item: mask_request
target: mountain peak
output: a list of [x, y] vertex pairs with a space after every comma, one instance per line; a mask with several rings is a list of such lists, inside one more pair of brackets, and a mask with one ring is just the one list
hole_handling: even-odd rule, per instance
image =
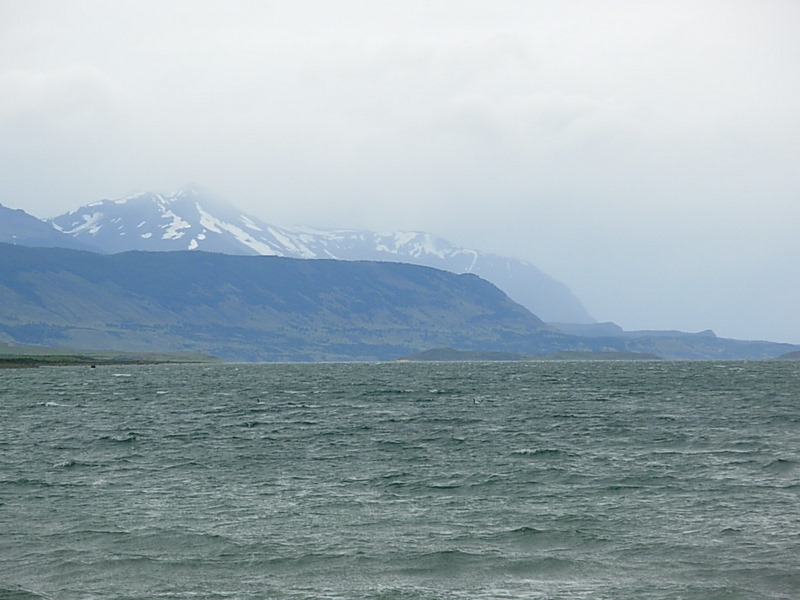
[[173, 193], [170, 196], [174, 198], [213, 198], [221, 200], [220, 198], [199, 184], [194, 182], [190, 182]]
[[83, 238], [107, 252], [117, 252], [129, 250], [145, 250], [158, 251], [199, 249], [230, 254], [255, 254], [270, 255], [281, 254], [279, 248], [256, 238], [252, 233], [262, 231], [261, 225], [253, 218], [242, 214], [234, 207], [222, 200], [201, 190], [199, 186], [191, 185], [169, 195], [153, 192], [140, 193], [117, 200], [105, 200], [89, 204], [74, 211], [57, 217], [52, 221], [57, 229], [75, 238]]

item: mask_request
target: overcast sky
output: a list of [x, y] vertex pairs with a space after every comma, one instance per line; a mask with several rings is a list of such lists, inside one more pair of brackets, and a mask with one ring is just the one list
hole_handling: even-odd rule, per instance
[[269, 223], [381, 230], [426, 230], [465, 246], [526, 259], [569, 286], [598, 321], [613, 320], [627, 329], [714, 329], [719, 336], [800, 342], [800, 3], [795, 0], [646, 1], [430, 0], [297, 1], [77, 1], [0, 0], [0, 203], [48, 218], [90, 202], [147, 190], [170, 192], [194, 181]]

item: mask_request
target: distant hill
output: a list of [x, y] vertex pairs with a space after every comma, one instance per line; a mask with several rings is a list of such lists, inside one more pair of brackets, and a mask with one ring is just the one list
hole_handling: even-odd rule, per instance
[[579, 323], [549, 323], [565, 333], [576, 336], [593, 338], [608, 337], [635, 338], [659, 337], [666, 338], [703, 337], [716, 338], [716, 334], [710, 329], [694, 333], [672, 330], [639, 330], [627, 331], [613, 322], [583, 324]]
[[174, 194], [144, 193], [125, 198], [95, 202], [54, 218], [52, 223], [56, 229], [74, 240], [106, 253], [134, 250], [162, 251], [197, 250], [242, 255], [265, 255], [302, 258], [406, 262], [445, 270], [455, 273], [473, 273], [495, 284], [512, 298], [546, 321], [593, 322], [592, 318], [566, 285], [545, 274], [529, 262], [457, 246], [430, 233], [405, 231], [375, 232], [348, 229], [324, 230], [305, 227], [280, 227], [266, 223], [251, 215], [244, 214], [231, 204], [193, 185]]
[[0, 204], [0, 242], [26, 246], [57, 247], [76, 249], [89, 250], [93, 247], [57, 230], [49, 223], [40, 220], [22, 210], [9, 208]]
[[458, 275], [435, 269], [399, 263], [293, 259], [261, 256], [233, 256], [200, 252], [128, 252], [111, 255], [0, 244], [0, 336], [11, 342], [80, 348], [170, 352], [204, 352], [232, 360], [365, 360], [388, 359], [432, 346], [451, 345], [469, 349], [514, 349], [536, 354], [553, 345], [569, 346], [571, 338], [550, 328], [526, 309], [512, 301], [496, 287], [474, 275]]

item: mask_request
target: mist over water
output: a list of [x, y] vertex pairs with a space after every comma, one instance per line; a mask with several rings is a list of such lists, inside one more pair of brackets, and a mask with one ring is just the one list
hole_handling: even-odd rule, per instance
[[715, 362], [198, 365], [31, 369], [0, 372], [0, 598], [36, 599], [145, 598], [339, 598], [432, 599], [439, 598], [794, 599], [800, 590], [800, 363], [777, 362]]

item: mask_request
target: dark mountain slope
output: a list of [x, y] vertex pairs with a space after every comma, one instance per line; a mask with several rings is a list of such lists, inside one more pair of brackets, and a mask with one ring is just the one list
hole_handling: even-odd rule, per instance
[[571, 338], [552, 330], [489, 283], [473, 275], [456, 275], [435, 269], [398, 263], [307, 260], [262, 256], [234, 256], [196, 252], [131, 252], [109, 255], [73, 251], [0, 245], [0, 331], [13, 341], [83, 348], [124, 348], [134, 350], [203, 351], [234, 360], [385, 359], [436, 346], [448, 345], [470, 349], [499, 349], [535, 353], [551, 347], [568, 345]]

